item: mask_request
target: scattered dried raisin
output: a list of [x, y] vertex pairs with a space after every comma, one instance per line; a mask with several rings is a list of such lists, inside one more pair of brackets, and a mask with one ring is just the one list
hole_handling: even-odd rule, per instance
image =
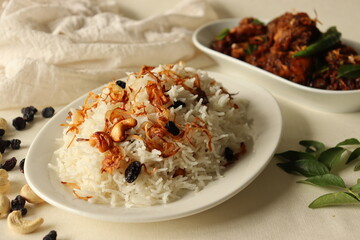
[[0, 153], [4, 153], [7, 148], [11, 145], [11, 142], [8, 140], [0, 140]]
[[22, 130], [26, 127], [26, 123], [25, 119], [21, 117], [16, 117], [18, 118], [13, 119], [12, 124], [15, 128], [17, 130]]
[[32, 114], [27, 113], [23, 115], [23, 117], [26, 122], [30, 122], [34, 120], [34, 115]]
[[125, 178], [126, 182], [130, 183], [134, 182], [137, 178], [141, 171], [141, 167], [142, 167], [141, 163], [139, 161], [135, 161], [131, 163], [130, 163], [128, 167], [126, 168], [125, 173]]
[[177, 127], [173, 121], [170, 121], [166, 123], [165, 127], [169, 133], [170, 133], [175, 136], [179, 135], [180, 131], [178, 127]]
[[224, 152], [224, 156], [227, 161], [233, 161], [234, 159], [234, 154], [232, 149], [228, 147], [226, 147]]
[[55, 111], [53, 107], [47, 107], [43, 109], [42, 112], [42, 116], [45, 118], [50, 118], [54, 115]]
[[24, 170], [25, 158], [21, 160], [19, 164], [19, 169], [21, 173], [24, 173]]
[[120, 86], [123, 90], [124, 89], [126, 88], [126, 82], [125, 82], [121, 80], [117, 80], [116, 83], [116, 85]]
[[26, 107], [21, 109], [21, 113], [23, 114], [23, 117], [26, 122], [30, 122], [34, 120], [34, 116], [37, 112], [38, 111], [35, 107], [31, 106]]
[[202, 89], [198, 88], [196, 90], [196, 94], [198, 95], [196, 99], [197, 101], [201, 101], [199, 100], [202, 99], [202, 105], [205, 105], [209, 103], [208, 97], [207, 97], [205, 92]]
[[26, 202], [25, 198], [21, 197], [23, 196], [18, 195], [14, 198], [16, 199], [11, 200], [11, 211], [20, 210], [22, 210], [24, 207]]
[[20, 149], [21, 140], [17, 139], [12, 139], [10, 142], [11, 145], [10, 145], [12, 149], [16, 150], [19, 149]]
[[3, 169], [7, 171], [11, 171], [15, 166], [17, 162], [17, 159], [14, 157], [12, 157], [12, 158], [4, 162], [4, 164], [0, 164], [0, 169]]
[[44, 240], [56, 240], [57, 236], [57, 232], [55, 230], [51, 230], [43, 239]]
[[21, 211], [21, 215], [24, 216], [27, 214], [27, 208], [23, 208], [19, 211]]
[[187, 105], [183, 102], [179, 100], [177, 101], [176, 101], [170, 106], [168, 107], [170, 108], [174, 108], [175, 109], [181, 106], [184, 107]]
[[21, 113], [24, 114], [29, 114], [34, 115], [36, 114], [38, 110], [33, 106], [27, 106], [29, 107], [25, 107], [21, 109]]

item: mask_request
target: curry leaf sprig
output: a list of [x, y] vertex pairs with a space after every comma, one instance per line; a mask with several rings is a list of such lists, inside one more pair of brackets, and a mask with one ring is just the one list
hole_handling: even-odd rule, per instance
[[[322, 187], [333, 188], [338, 190], [335, 192], [323, 195], [314, 200], [309, 206], [311, 208], [317, 208], [330, 206], [354, 204], [360, 204], [360, 178], [356, 184], [349, 187], [345, 184], [344, 180], [336, 173], [338, 171], [341, 164], [345, 166], [350, 163], [360, 159], [360, 140], [353, 138], [351, 138], [339, 143], [334, 147], [326, 149], [326, 147], [323, 143], [316, 141], [300, 141], [299, 144], [305, 147], [305, 151], [294, 151], [292, 150], [276, 154], [275, 157], [282, 161], [276, 164], [287, 173], [306, 176], [308, 179], [297, 181], [299, 183], [304, 183]], [[354, 166], [354, 171], [360, 170], [360, 161]]]
[[220, 40], [219, 41], [223, 39], [230, 33], [230, 29], [228, 28], [223, 29], [216, 37], [216, 40]]
[[292, 55], [292, 57], [305, 57], [312, 56], [330, 48], [334, 46], [339, 43], [341, 37], [341, 33], [339, 32], [335, 26], [331, 26], [325, 33], [323, 33], [317, 41], [311, 44], [304, 49], [297, 52]]
[[345, 65], [341, 65], [339, 68], [337, 77], [345, 77], [354, 79], [360, 77], [360, 65], [346, 64]]

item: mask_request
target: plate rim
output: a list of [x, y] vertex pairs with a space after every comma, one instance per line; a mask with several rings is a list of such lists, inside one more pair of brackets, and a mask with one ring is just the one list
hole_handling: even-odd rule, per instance
[[[269, 91], [255, 84], [244, 81], [239, 77], [235, 77], [215, 72], [205, 70], [201, 70], [220, 83], [225, 79], [228, 81], [233, 78], [240, 78], [239, 86], [244, 85], [255, 91], [260, 91], [266, 98], [271, 100], [272, 107], [274, 108], [272, 114], [275, 114], [276, 122], [277, 126], [275, 140], [272, 144], [272, 151], [268, 153], [263, 163], [242, 185], [237, 187], [235, 191], [228, 193], [215, 201], [211, 201], [195, 209], [182, 210], [175, 213], [170, 213], [167, 215], [163, 215], [148, 217], [136, 218], [136, 213], [134, 218], [126, 219], [122, 216], [112, 216], [94, 213], [85, 212], [60, 202], [50, 197], [40, 189], [39, 190], [38, 182], [34, 181], [34, 174], [31, 174], [31, 162], [35, 155], [36, 157], [37, 144], [43, 136], [45, 131], [54, 124], [58, 118], [68, 112], [70, 108], [79, 107], [78, 103], [82, 104], [88, 93], [86, 93], [65, 106], [49, 121], [45, 124], [37, 134], [32, 143], [27, 154], [24, 168], [25, 170], [25, 177], [27, 182], [34, 192], [50, 204], [61, 209], [83, 216], [106, 221], [117, 222], [137, 223], [150, 222], [156, 222], [181, 218], [202, 212], [218, 205], [224, 202], [232, 197], [248, 186], [266, 167], [271, 160], [281, 139], [283, 122], [280, 108], [276, 100]], [[148, 207], [134, 208], [133, 209], [147, 209], [168, 208], [172, 204], [181, 201], [181, 199], [168, 204]], [[120, 207], [116, 207], [125, 211], [132, 212], [128, 208]], [[91, 91], [98, 91], [105, 86], [101, 86]], [[45, 162], [47, 166], [51, 160], [49, 160]], [[113, 208], [113, 207], [106, 205], [104, 206], [108, 208]], [[99, 209], [103, 207], [103, 205], [98, 205]], [[219, 179], [211, 182], [212, 183], [222, 179]], [[259, 108], [259, 106], [255, 106], [255, 108]], [[207, 188], [205, 187], [202, 191]]]

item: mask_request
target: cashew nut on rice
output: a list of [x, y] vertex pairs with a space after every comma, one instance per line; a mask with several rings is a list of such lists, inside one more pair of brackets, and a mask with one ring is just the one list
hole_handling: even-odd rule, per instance
[[116, 123], [112, 129], [110, 134], [112, 138], [115, 142], [120, 142], [124, 140], [126, 138], [125, 131], [130, 129], [136, 126], [137, 124], [137, 123], [136, 119], [132, 118], [129, 118]]

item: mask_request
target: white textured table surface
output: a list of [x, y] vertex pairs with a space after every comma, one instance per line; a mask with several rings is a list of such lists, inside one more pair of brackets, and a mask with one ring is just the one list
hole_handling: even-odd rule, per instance
[[[53, 229], [57, 231], [59, 240], [126, 239], [358, 239], [360, 234], [359, 206], [326, 208], [313, 210], [306, 206], [318, 196], [329, 191], [303, 184], [297, 184], [296, 181], [302, 178], [287, 174], [277, 168], [273, 160], [260, 176], [245, 189], [228, 201], [214, 208], [199, 214], [181, 219], [155, 223], [134, 224], [114, 223], [103, 222], [75, 215], [45, 204], [34, 207], [29, 206], [29, 218], [40, 216], [46, 220], [43, 226], [35, 233], [28, 235], [19, 235], [12, 232], [7, 228], [5, 219], [0, 219], [0, 239], [41, 239], [48, 232]], [[232, 17], [255, 16], [269, 19], [282, 13], [294, 9], [312, 14], [315, 8], [324, 28], [335, 24], [346, 38], [359, 41], [360, 35], [358, 24], [360, 20], [360, 1], [356, 0], [336, 1], [315, 0], [309, 1], [277, 1], [274, 5], [267, 1], [222, 1], [211, 1], [222, 17]], [[318, 140], [330, 145], [352, 137], [360, 138], [360, 113], [340, 114], [324, 113], [312, 110], [302, 106], [289, 103], [285, 99], [277, 98], [283, 114], [284, 127], [283, 135], [277, 152], [293, 149], [299, 149], [298, 141], [305, 139]], [[131, 17], [141, 18], [165, 10], [177, 1], [150, 1], [143, 1], [135, 0], [121, 4]], [[21, 149], [10, 153], [20, 160], [24, 158], [33, 138], [47, 120], [39, 117], [26, 130], [19, 132], [11, 129], [7, 134], [7, 138], [19, 138], [23, 141]], [[25, 178], [17, 167], [9, 174], [12, 185], [9, 196], [14, 197], [25, 182]], [[0, 116], [10, 121], [21, 114], [19, 109], [0, 110]], [[348, 169], [342, 175], [347, 182], [354, 183], [360, 174]], [[237, 73], [227, 73], [215, 66], [209, 69], [231, 75], [237, 75]], [[152, 5], [156, 2], [160, 4], [156, 8]]]

